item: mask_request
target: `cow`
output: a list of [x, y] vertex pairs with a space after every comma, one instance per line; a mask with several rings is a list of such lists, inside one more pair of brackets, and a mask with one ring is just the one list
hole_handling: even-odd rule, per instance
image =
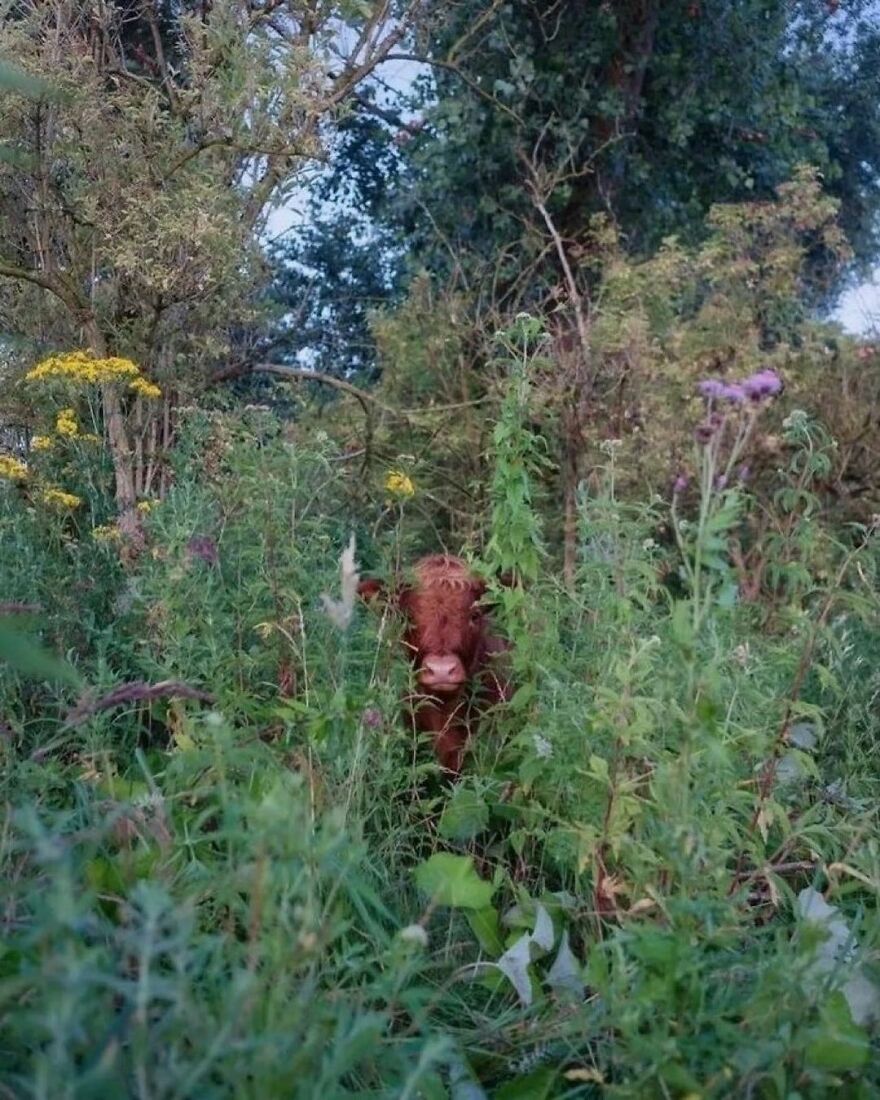
[[[508, 699], [511, 687], [503, 666], [503, 656], [510, 648], [506, 641], [490, 632], [489, 616], [481, 601], [488, 587], [461, 559], [444, 553], [422, 557], [413, 568], [411, 582], [396, 587], [394, 602], [405, 618], [403, 644], [414, 667], [417, 689], [409, 704], [414, 725], [417, 731], [431, 734], [436, 756], [444, 775], [453, 779], [460, 774], [465, 749], [480, 709]], [[366, 601], [378, 598], [383, 591], [382, 582], [369, 578], [360, 581], [359, 593]]]

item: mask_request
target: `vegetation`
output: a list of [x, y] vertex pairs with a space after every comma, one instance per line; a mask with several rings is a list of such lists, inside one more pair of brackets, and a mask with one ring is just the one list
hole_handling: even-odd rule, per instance
[[[818, 48], [838, 5], [726, 5], [725, 40], [750, 47], [764, 79], [747, 88], [713, 60], [701, 5], [636, 5], [654, 29], [636, 106], [618, 96], [633, 44], [614, 5], [585, 5], [529, 18], [518, 5], [164, 5], [134, 8], [58, 0], [4, 17], [0, 165], [0, 311], [4, 336], [0, 493], [0, 1094], [17, 1097], [92, 1097], [723, 1098], [872, 1097], [880, 1088], [880, 867], [877, 349], [816, 318], [816, 301], [872, 252], [874, 192], [818, 139], [747, 141], [730, 174], [710, 172], [716, 111], [825, 116], [871, 73], [862, 65], [876, 33], [855, 8], [820, 66], [785, 70], [779, 55]], [[517, 265], [488, 209], [426, 274], [432, 246], [415, 232], [396, 242], [405, 268], [387, 262], [388, 222], [328, 206], [303, 238], [341, 282], [359, 283], [339, 255], [355, 221], [375, 235], [370, 278], [393, 307], [307, 314], [311, 341], [324, 318], [332, 333], [297, 375], [289, 313], [304, 266], [273, 276], [261, 223], [276, 198], [355, 135], [351, 188], [397, 181], [402, 206], [437, 185], [434, 230], [492, 166], [521, 164], [519, 140], [535, 124], [540, 83], [560, 134], [587, 116], [578, 154], [615, 176], [597, 131], [619, 127], [625, 170], [614, 210], [577, 205], [549, 162], [529, 163], [514, 205], [534, 264], [515, 293]], [[494, 623], [512, 644], [513, 695], [487, 713], [454, 785], [401, 718], [401, 699], [413, 689], [396, 614], [357, 603], [357, 573], [395, 574], [421, 552], [463, 553], [487, 579]], [[427, 44], [446, 59], [425, 110], [475, 157], [427, 157], [435, 121], [396, 146], [414, 157], [369, 161], [368, 121], [390, 110], [368, 78], [384, 57], [421, 55]], [[660, 126], [660, 92], [696, 55], [713, 94], [668, 107], [701, 115], [675, 149], [638, 139]], [[562, 112], [572, 42], [596, 30], [583, 87]], [[456, 80], [473, 96], [452, 127]], [[742, 195], [754, 154], [767, 172]]]

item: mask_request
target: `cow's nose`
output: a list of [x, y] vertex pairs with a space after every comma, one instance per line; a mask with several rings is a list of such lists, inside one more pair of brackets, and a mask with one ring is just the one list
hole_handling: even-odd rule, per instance
[[419, 679], [423, 686], [436, 689], [457, 687], [464, 683], [466, 679], [465, 670], [459, 657], [455, 655], [442, 655], [430, 654], [424, 657], [419, 673]]

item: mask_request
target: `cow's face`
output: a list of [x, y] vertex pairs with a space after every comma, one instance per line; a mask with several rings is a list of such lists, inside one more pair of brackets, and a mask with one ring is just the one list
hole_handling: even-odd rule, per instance
[[[486, 627], [486, 617], [479, 603], [485, 592], [485, 584], [471, 573], [463, 561], [444, 555], [435, 555], [423, 559], [415, 566], [413, 580], [398, 591], [397, 602], [407, 621], [404, 637], [404, 644], [416, 670], [419, 687], [427, 693], [436, 696], [454, 696], [461, 692], [474, 672]], [[371, 581], [364, 581], [360, 588], [367, 597], [377, 593]]]

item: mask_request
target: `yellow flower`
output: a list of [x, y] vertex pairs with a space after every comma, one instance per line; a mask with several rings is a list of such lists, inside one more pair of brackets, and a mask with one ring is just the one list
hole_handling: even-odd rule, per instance
[[50, 488], [43, 491], [42, 496], [42, 501], [49, 506], [64, 510], [68, 510], [78, 507], [82, 502], [81, 498], [75, 495], [56, 488]]
[[66, 408], [59, 411], [57, 415], [55, 427], [58, 435], [72, 438], [79, 434], [79, 428], [74, 408]]
[[402, 472], [397, 470], [393, 470], [388, 473], [385, 482], [385, 489], [394, 496], [402, 498], [407, 498], [412, 497], [415, 493], [415, 487], [413, 482], [409, 476]]
[[50, 436], [40, 435], [35, 435], [31, 441], [31, 448], [35, 451], [51, 450], [54, 446], [54, 442]]
[[84, 442], [95, 444], [101, 443], [101, 438], [97, 435], [93, 433], [84, 433], [79, 436], [79, 439]]
[[155, 505], [156, 501], [147, 500], [143, 500], [137, 503], [136, 508], [138, 512], [145, 515], [150, 513]]
[[94, 539], [101, 542], [107, 542], [116, 541], [121, 538], [121, 533], [118, 527], [114, 524], [97, 526], [92, 529], [92, 534]]
[[129, 385], [129, 389], [146, 398], [157, 398], [161, 397], [161, 390], [158, 386], [141, 376], [133, 380]]
[[82, 350], [46, 358], [29, 371], [25, 376], [26, 381], [41, 381], [49, 379], [59, 379], [63, 381], [86, 383], [110, 383], [131, 380], [140, 377], [140, 371], [137, 365], [130, 360], [118, 357], [98, 358], [88, 351]]
[[27, 477], [28, 469], [25, 463], [9, 455], [0, 454], [0, 478], [16, 481], [21, 480]]

